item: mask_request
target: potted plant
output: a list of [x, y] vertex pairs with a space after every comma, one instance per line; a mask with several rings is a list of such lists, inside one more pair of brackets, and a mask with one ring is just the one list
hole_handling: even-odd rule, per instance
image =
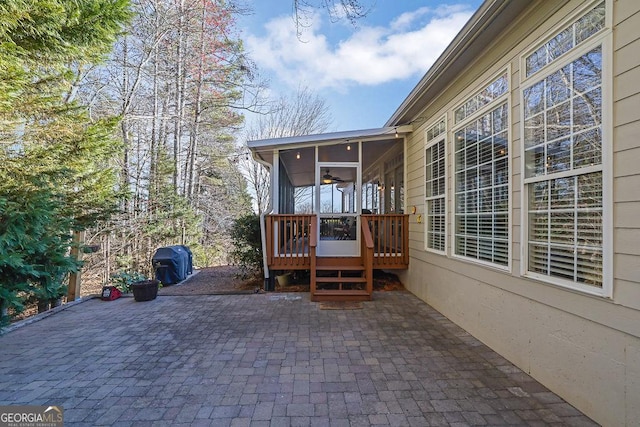
[[153, 279], [148, 279], [133, 283], [129, 286], [132, 291], [134, 296], [135, 301], [147, 301], [155, 299], [157, 295], [158, 289], [160, 286], [160, 281]]
[[160, 282], [154, 279], [150, 279], [142, 273], [136, 272], [119, 271], [119, 272], [112, 274], [110, 278], [110, 282], [111, 284], [125, 294], [132, 290], [135, 301], [148, 301], [156, 298], [158, 289], [160, 286]]

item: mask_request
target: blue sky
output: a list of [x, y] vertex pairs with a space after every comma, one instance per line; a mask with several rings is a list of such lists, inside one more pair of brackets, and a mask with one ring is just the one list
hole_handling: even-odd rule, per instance
[[362, 4], [370, 8], [368, 15], [357, 22], [355, 28], [346, 18], [333, 23], [325, 10], [319, 11], [311, 17], [299, 40], [293, 18], [292, 0], [279, 0], [275, 1], [253, 0], [252, 5], [254, 13], [241, 19], [239, 25], [249, 55], [257, 65], [261, 76], [269, 80], [272, 98], [293, 93], [300, 86], [308, 86], [327, 102], [334, 123], [328, 131], [363, 129], [381, 127], [397, 108], [482, 2], [481, 0], [361, 0]]

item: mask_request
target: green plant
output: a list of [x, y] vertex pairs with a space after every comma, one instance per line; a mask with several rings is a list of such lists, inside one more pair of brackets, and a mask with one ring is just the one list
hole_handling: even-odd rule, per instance
[[137, 272], [131, 272], [122, 270], [112, 274], [109, 281], [112, 286], [114, 286], [122, 292], [127, 294], [130, 290], [130, 285], [137, 282], [148, 280], [147, 276], [141, 273]]
[[[18, 185], [7, 179], [0, 179], [0, 248], [0, 299], [5, 310], [20, 314], [25, 308], [25, 304], [39, 301], [48, 304], [50, 300], [58, 299], [66, 293], [66, 288], [63, 283], [68, 274], [78, 270], [81, 264], [69, 255], [69, 248], [72, 244], [70, 231], [73, 226], [72, 219], [64, 215], [64, 201], [58, 193], [37, 177], [33, 177], [33, 181]], [[10, 320], [6, 314], [1, 316], [0, 322], [6, 323]], [[0, 172], [0, 178], [5, 178]]]
[[233, 262], [238, 263], [242, 269], [245, 277], [255, 274], [262, 273], [263, 265], [263, 259], [261, 239], [260, 218], [257, 214], [247, 214], [235, 220], [231, 230], [231, 238], [234, 246], [230, 254]]

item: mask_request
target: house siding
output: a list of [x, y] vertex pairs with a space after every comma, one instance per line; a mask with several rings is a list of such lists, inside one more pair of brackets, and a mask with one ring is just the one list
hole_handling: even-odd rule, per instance
[[[409, 290], [601, 424], [606, 425], [639, 425], [640, 419], [640, 261], [640, 113], [640, 3], [635, 0], [607, 1], [613, 12], [612, 82], [604, 82], [612, 91], [612, 187], [604, 187], [605, 192], [613, 191], [611, 211], [612, 224], [604, 224], [612, 231], [613, 249], [613, 298], [597, 297], [521, 276], [522, 171], [520, 129], [520, 61], [523, 54], [560, 26], [587, 2], [571, 0], [558, 9], [557, 2], [536, 1], [460, 75], [421, 112], [407, 141], [407, 207], [416, 206], [416, 214], [410, 216], [410, 267], [401, 277]], [[511, 247], [509, 272], [464, 260], [453, 255], [453, 156], [451, 130], [454, 126], [452, 110], [506, 68], [510, 73], [510, 231]], [[425, 130], [446, 112], [447, 117], [448, 141], [447, 218], [448, 256], [425, 251], [424, 192], [424, 164]]]

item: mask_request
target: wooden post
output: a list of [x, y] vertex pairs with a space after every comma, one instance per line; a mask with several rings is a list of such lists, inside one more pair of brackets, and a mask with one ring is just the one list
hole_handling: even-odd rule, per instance
[[[81, 280], [81, 269], [76, 273], [71, 273], [69, 278], [69, 282], [67, 296], [67, 302], [71, 302], [76, 300], [80, 298]], [[80, 244], [84, 242], [85, 236], [85, 231], [73, 231], [73, 245], [71, 251], [71, 256], [80, 262], [83, 253], [80, 249]]]

